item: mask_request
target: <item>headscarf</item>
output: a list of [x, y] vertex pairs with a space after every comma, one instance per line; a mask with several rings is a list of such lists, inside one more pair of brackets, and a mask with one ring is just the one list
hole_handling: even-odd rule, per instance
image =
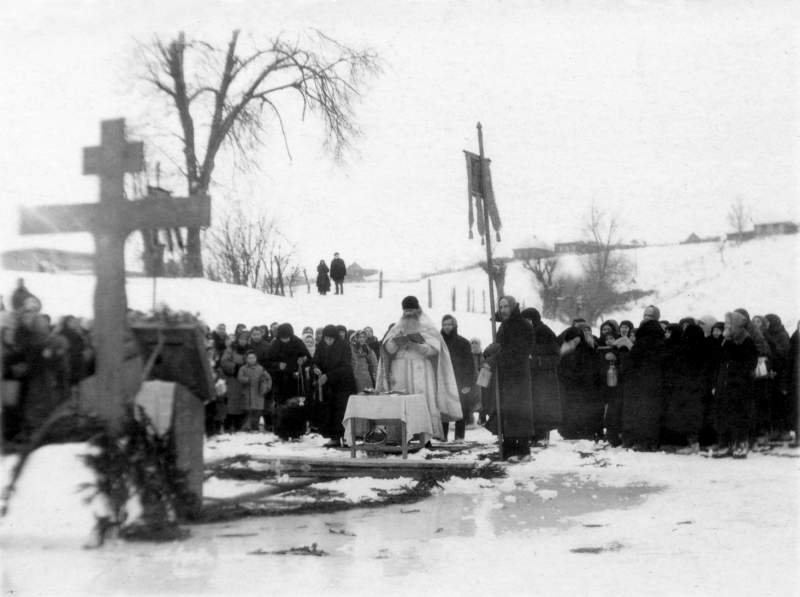
[[717, 323], [717, 319], [712, 315], [703, 315], [700, 319], [701, 323], [697, 324], [702, 328], [704, 332], [706, 337], [708, 337], [711, 335], [713, 326]]

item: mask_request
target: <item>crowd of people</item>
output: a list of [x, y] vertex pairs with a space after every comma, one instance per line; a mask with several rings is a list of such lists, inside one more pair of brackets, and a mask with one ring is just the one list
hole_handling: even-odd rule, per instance
[[[543, 322], [537, 309], [524, 309], [509, 295], [499, 300], [497, 340], [484, 349], [478, 337], [463, 338], [454, 315], [446, 315], [438, 326], [423, 312], [415, 296], [403, 299], [401, 317], [378, 339], [372, 328], [350, 329], [344, 325], [305, 326], [298, 336], [290, 323], [237, 327], [230, 333], [224, 323], [205, 331], [207, 357], [217, 385], [217, 397], [206, 404], [207, 434], [272, 431], [287, 441], [315, 431], [327, 438], [329, 448], [344, 445], [343, 420], [349, 396], [358, 393], [408, 392], [426, 396], [433, 438], [447, 442], [450, 423], [454, 423], [454, 442], [463, 442], [469, 426], [482, 425], [502, 438], [503, 459], [529, 460], [532, 447], [547, 447], [552, 430], [566, 440], [590, 440], [639, 451], [664, 449], [691, 454], [707, 450], [713, 457], [740, 457], [778, 441], [797, 441], [799, 332], [789, 335], [778, 315], [752, 316], [743, 308], [726, 313], [721, 321], [710, 315], [666, 322], [655, 305], [646, 308], [641, 322], [605, 320], [595, 334], [590, 324], [578, 318], [558, 335]], [[74, 397], [80, 382], [95, 372], [90, 323], [67, 315], [55, 325], [41, 311], [41, 302], [20, 283], [2, 320], [3, 390], [3, 436], [6, 441], [25, 441], [59, 403]], [[399, 443], [398, 430], [388, 427], [385, 441]], [[363, 437], [372, 430], [361, 423], [356, 434]]]

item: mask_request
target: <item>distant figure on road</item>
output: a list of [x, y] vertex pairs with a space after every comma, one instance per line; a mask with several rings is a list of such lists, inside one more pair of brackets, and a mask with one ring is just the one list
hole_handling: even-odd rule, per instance
[[317, 268], [318, 276], [317, 274], [316, 284], [319, 294], [324, 295], [330, 290], [330, 279], [328, 275], [329, 269], [324, 260], [321, 260]]
[[338, 252], [334, 254], [334, 258], [332, 261], [330, 269], [330, 275], [335, 284], [335, 294], [343, 294], [343, 283], [347, 273], [344, 261], [339, 256]]

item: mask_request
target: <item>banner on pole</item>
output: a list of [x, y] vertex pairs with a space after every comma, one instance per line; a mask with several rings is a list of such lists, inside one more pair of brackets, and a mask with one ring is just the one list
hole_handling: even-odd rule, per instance
[[[484, 235], [488, 233], [484, 217], [483, 201], [486, 201], [491, 225], [496, 232], [496, 240], [500, 241], [499, 232], [502, 226], [493, 191], [490, 167], [491, 160], [484, 157], [484, 168], [481, 169], [480, 156], [468, 151], [464, 151], [466, 159], [468, 182], [469, 228], [469, 238], [473, 239], [472, 228], [477, 221], [478, 232], [483, 242]], [[485, 171], [485, 181], [482, 175]]]

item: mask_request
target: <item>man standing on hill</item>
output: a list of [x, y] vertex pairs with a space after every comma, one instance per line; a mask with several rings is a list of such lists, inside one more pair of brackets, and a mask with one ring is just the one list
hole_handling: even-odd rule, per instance
[[[448, 348], [459, 394], [463, 418], [455, 423], [455, 442], [465, 440], [465, 431], [468, 420], [472, 417], [469, 399], [476, 372], [470, 342], [458, 334], [458, 325], [456, 319], [451, 315], [445, 315], [442, 321], [442, 327], [441, 334]], [[444, 439], [447, 440], [449, 423], [443, 421], [443, 431]]]
[[330, 277], [335, 283], [335, 294], [343, 294], [343, 284], [346, 273], [346, 266], [343, 260], [339, 256], [338, 252], [334, 254], [334, 258], [331, 263], [330, 270]]

